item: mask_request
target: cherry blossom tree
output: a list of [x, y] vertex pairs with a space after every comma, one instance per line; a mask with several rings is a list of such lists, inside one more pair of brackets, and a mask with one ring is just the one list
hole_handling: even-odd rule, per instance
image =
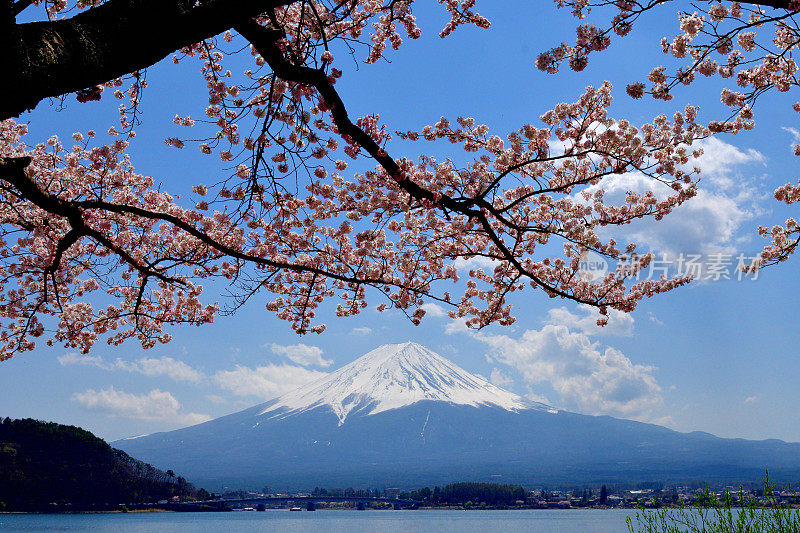
[[[730, 116], [708, 123], [710, 133], [735, 133], [753, 128], [756, 105], [776, 92], [787, 92], [798, 88], [798, 66], [793, 56], [800, 43], [800, 2], [793, 0], [759, 0], [748, 2], [705, 2], [689, 4], [690, 10], [679, 10], [677, 19], [679, 30], [672, 38], [662, 37], [661, 46], [664, 53], [683, 62], [682, 66], [671, 72], [661, 65], [649, 72], [647, 83], [640, 81], [628, 85], [627, 92], [633, 99], [649, 95], [656, 99], [671, 100], [680, 86], [691, 86], [699, 77], [719, 79], [722, 83], [720, 101], [731, 110]], [[569, 7], [577, 18], [584, 19], [594, 10], [614, 13], [611, 19], [603, 28], [587, 22], [578, 27], [576, 41], [572, 44], [565, 43], [538, 56], [537, 65], [541, 70], [556, 73], [563, 62], [575, 70], [582, 70], [587, 65], [590, 54], [609, 48], [612, 36], [623, 37], [630, 32], [637, 20], [657, 12], [673, 1], [651, 0], [644, 2], [608, 0], [555, 0], [559, 8]], [[770, 241], [764, 248], [757, 263], [743, 267], [746, 272], [787, 260], [800, 244], [800, 222], [792, 217], [783, 224], [758, 229], [759, 234]], [[773, 194], [778, 201], [793, 204], [800, 201], [800, 182], [783, 184]], [[793, 111], [800, 113], [800, 101], [792, 106]], [[794, 155], [800, 156], [800, 145], [795, 144]]]
[[[745, 92], [722, 92], [733, 115], [703, 125], [692, 106], [640, 125], [610, 117], [611, 85], [599, 84], [511, 132], [493, 132], [470, 117], [443, 118], [416, 131], [394, 131], [374, 114], [352, 118], [335, 85], [343, 74], [337, 63], [350, 55], [369, 64], [421, 34], [412, 12], [414, 0], [0, 0], [0, 38], [8, 59], [0, 101], [0, 360], [34, 348], [38, 337], [86, 352], [99, 338], [115, 345], [135, 336], [145, 348], [170, 339], [167, 324], [211, 322], [221, 306], [204, 298], [203, 283], [225, 283], [234, 295], [232, 308], [255, 296], [299, 333], [323, 331], [315, 315], [322, 302], [333, 301], [339, 316], [356, 315], [373, 300], [380, 310], [400, 309], [418, 324], [426, 301], [436, 301], [472, 327], [514, 322], [509, 295], [526, 289], [607, 309], [632, 311], [640, 300], [689, 282], [689, 277], [638, 280], [636, 275], [653, 257], [603, 235], [602, 228], [648, 217], [658, 220], [697, 193], [696, 141], [715, 133], [750, 129], [756, 100], [773, 88], [786, 91], [797, 82], [790, 53], [798, 41], [791, 2], [730, 3], [708, 2], [707, 10], [680, 15], [678, 38], [663, 41], [664, 51], [690, 63], [672, 75], [657, 67], [650, 74], [650, 86], [633, 82], [627, 94], [668, 99], [677, 86], [690, 84], [696, 74], [736, 79]], [[146, 68], [165, 58], [198, 71], [208, 90], [208, 107], [174, 121], [187, 129], [186, 138], [168, 138], [166, 144], [227, 162], [232, 171], [213, 183], [195, 184], [192, 198], [176, 198], [136, 171], [126, 152], [140, 124], [138, 101], [147, 87]], [[28, 144], [21, 114], [48, 98], [74, 98], [79, 102], [108, 98], [120, 99], [119, 122], [109, 129], [113, 144], [96, 143], [94, 131]], [[564, 44], [538, 58], [538, 67], [554, 72], [563, 61], [580, 71], [590, 53], [607, 48], [611, 34], [624, 35], [638, 18], [675, 1], [557, 1], [583, 18], [592, 7], [616, 10], [606, 30], [583, 24], [574, 45]], [[605, 200], [602, 180], [635, 171], [671, 188], [670, 196], [631, 192], [618, 204]], [[439, 34], [445, 38], [464, 24], [488, 28], [491, 23], [474, 10], [474, 0], [439, 0], [451, 19]], [[580, 276], [580, 261], [588, 251], [627, 263], [596, 281]], [[765, 252], [765, 261], [778, 260], [794, 249], [798, 224], [768, 231], [776, 241]], [[463, 281], [454, 262], [478, 257], [492, 260], [493, 268], [471, 268]], [[235, 54], [247, 55], [250, 67], [239, 73], [225, 67]], [[392, 139], [418, 144], [419, 154], [398, 153]], [[800, 186], [782, 187], [779, 199], [797, 201]], [[770, 47], [755, 38], [769, 27], [776, 35]], [[371, 161], [372, 171], [348, 171], [355, 161]], [[436, 159], [432, 146], [451, 148], [453, 157]], [[147, 39], [130, 40], [146, 27]]]

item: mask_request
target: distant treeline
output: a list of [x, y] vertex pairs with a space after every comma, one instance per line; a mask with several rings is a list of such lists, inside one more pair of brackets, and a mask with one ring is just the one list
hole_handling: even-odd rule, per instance
[[14, 419], [0, 417], [0, 511], [83, 510], [130, 504], [154, 502], [175, 497], [190, 498], [198, 494], [196, 489], [182, 477], [177, 477], [170, 471], [164, 472], [129, 456], [124, 452], [113, 448], [101, 439], [81, 428], [30, 419]]
[[406, 498], [436, 505], [462, 505], [467, 503], [478, 504], [482, 503], [491, 506], [512, 505], [518, 500], [526, 501], [526, 491], [522, 486], [509, 484], [478, 483], [464, 482], [446, 485], [441, 488], [437, 486], [432, 489], [426, 487], [413, 491], [399, 494], [401, 498]]

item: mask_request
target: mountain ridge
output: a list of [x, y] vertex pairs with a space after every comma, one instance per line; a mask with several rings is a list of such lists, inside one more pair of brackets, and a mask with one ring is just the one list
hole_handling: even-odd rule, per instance
[[159, 470], [111, 446], [87, 430], [73, 426], [31, 419], [13, 419], [0, 416], [0, 511], [42, 511], [115, 510], [119, 504], [138, 504], [166, 499], [173, 496], [190, 497], [197, 495], [197, 490], [181, 476], [173, 480], [173, 473]]
[[800, 474], [800, 444], [773, 440], [723, 439], [704, 432], [682, 433], [661, 426], [606, 416], [580, 415], [531, 402], [491, 384], [419, 345], [409, 343], [383, 346], [326, 377], [273, 400], [192, 427], [115, 442], [115, 446], [156, 465], [183, 471], [209, 487], [275, 487], [307, 490], [315, 486], [404, 486], [441, 485], [458, 481], [500, 481], [534, 486], [561, 483], [720, 480], [731, 482], [759, 481], [767, 467], [772, 479], [794, 481]]
[[424, 400], [442, 401], [458, 405], [494, 405], [507, 410], [537, 409], [555, 412], [554, 408], [545, 404], [528, 400], [494, 385], [485, 379], [470, 373], [425, 347], [411, 341], [399, 344], [384, 344], [330, 374], [264, 404], [263, 415], [272, 412], [277, 416], [289, 416], [322, 406], [330, 407], [342, 425], [351, 412], [359, 412], [367, 416], [411, 405]]

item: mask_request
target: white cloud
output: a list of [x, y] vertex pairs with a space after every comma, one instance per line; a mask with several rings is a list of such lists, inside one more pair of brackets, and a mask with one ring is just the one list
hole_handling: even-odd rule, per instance
[[749, 396], [744, 399], [744, 403], [746, 404], [750, 403], [754, 403], [758, 401], [760, 399], [756, 396]]
[[106, 364], [102, 357], [98, 356], [83, 355], [75, 352], [69, 352], [57, 357], [57, 359], [62, 366], [74, 365], [95, 366], [102, 368], [106, 368]]
[[789, 144], [790, 149], [793, 151], [795, 143], [800, 143], [800, 132], [796, 128], [790, 127], [782, 127], [781, 129], [787, 132], [791, 135], [793, 139], [793, 143]]
[[630, 314], [613, 309], [609, 309], [608, 322], [605, 326], [598, 326], [597, 321], [601, 316], [597, 308], [582, 303], [577, 307], [582, 316], [571, 312], [565, 307], [555, 308], [548, 311], [547, 323], [561, 325], [571, 330], [590, 335], [620, 336], [629, 337], [633, 335], [634, 319]]
[[356, 327], [351, 330], [350, 334], [352, 335], [356, 335], [363, 336], [368, 335], [372, 333], [372, 329], [368, 327]]
[[[681, 253], [696, 253], [707, 254], [717, 252], [733, 253], [742, 239], [750, 239], [750, 233], [742, 234], [743, 225], [762, 213], [761, 202], [766, 196], [755, 179], [748, 177], [756, 173], [751, 170], [743, 171], [742, 167], [764, 164], [764, 156], [756, 150], [742, 149], [713, 137], [696, 142], [691, 148], [702, 148], [704, 152], [698, 159], [689, 160], [688, 168], [696, 166], [701, 169], [699, 193], [658, 222], [651, 218], [636, 220], [628, 225], [606, 229], [603, 235], [615, 237], [621, 243], [634, 242], [641, 245], [637, 249], [641, 252], [651, 251], [673, 257]], [[672, 193], [669, 187], [638, 173], [627, 173], [608, 177], [589, 190], [602, 189], [606, 191], [605, 198], [609, 203], [620, 204], [628, 191], [642, 193], [650, 189], [661, 199]]]
[[236, 365], [235, 369], [217, 372], [213, 379], [218, 386], [240, 396], [252, 396], [264, 400], [272, 399], [312, 381], [328, 375], [326, 373], [308, 369], [301, 366], [283, 365], [269, 365], [252, 368]]
[[506, 374], [498, 368], [493, 368], [490, 375], [489, 381], [495, 385], [502, 387], [507, 387], [513, 383], [513, 379]]
[[691, 148], [700, 148], [704, 151], [700, 157], [689, 162], [689, 166], [698, 166], [701, 170], [701, 179], [708, 179], [724, 189], [738, 188], [732, 177], [735, 167], [757, 163], [765, 164], [765, 157], [755, 149], [741, 149], [716, 137], [710, 137], [696, 142]]
[[286, 357], [293, 362], [305, 366], [314, 366], [327, 367], [331, 365], [333, 361], [322, 358], [323, 350], [315, 346], [311, 346], [300, 343], [293, 345], [280, 345], [272, 343], [267, 345], [273, 353]]
[[468, 333], [472, 331], [466, 324], [466, 319], [462, 317], [463, 318], [457, 318], [450, 321], [445, 325], [445, 333], [449, 335], [457, 333]]
[[162, 357], [160, 358], [142, 358], [133, 363], [131, 370], [149, 376], [167, 376], [174, 380], [179, 381], [199, 382], [204, 378], [203, 374], [184, 362], [168, 357]]
[[648, 420], [648, 422], [659, 425], [669, 427], [675, 427], [675, 422], [674, 418], [670, 415], [665, 415], [667, 416], [656, 417]]
[[492, 272], [499, 262], [497, 260], [483, 256], [474, 256], [474, 257], [467, 259], [460, 257], [454, 260], [453, 265], [458, 271], [467, 271], [481, 268], [485, 271]]
[[227, 399], [223, 397], [218, 395], [210, 394], [211, 395], [206, 395], [206, 399], [213, 403], [218, 404], [223, 404], [228, 403]]
[[756, 212], [746, 206], [744, 202], [723, 194], [717, 194], [701, 189], [696, 196], [683, 205], [678, 207], [661, 221], [638, 221], [630, 226], [635, 229], [631, 237], [633, 242], [646, 244], [651, 250], [673, 256], [683, 253], [698, 253], [707, 254], [717, 252], [734, 253], [739, 231], [743, 224], [755, 217]]
[[[634, 329], [634, 319], [628, 314], [610, 311], [608, 325], [600, 328], [596, 323], [600, 313], [594, 308], [580, 304], [574, 312], [562, 307], [552, 309], [547, 313], [545, 324], [540, 330], [529, 329], [516, 338], [505, 334], [494, 335], [485, 331], [469, 330], [463, 326], [463, 321], [452, 321], [445, 326], [446, 333], [464, 332], [491, 347], [491, 354], [487, 354], [487, 361], [508, 365], [519, 372], [528, 387], [528, 397], [542, 403], [553, 404], [533, 389], [540, 385], [549, 385], [557, 396], [557, 403], [567, 409], [593, 414], [608, 414], [651, 421], [655, 410], [663, 404], [662, 391], [653, 374], [654, 367], [634, 363], [617, 348], [603, 347], [592, 337], [603, 336], [632, 336]], [[501, 370], [495, 367], [489, 380], [499, 385], [507, 385], [512, 379]]]
[[456, 355], [460, 352], [459, 351], [453, 344], [440, 344], [438, 347], [438, 352], [441, 353], [446, 353]]
[[541, 395], [534, 392], [529, 388], [528, 393], [524, 396], [532, 401], [544, 404], [552, 407], [552, 404], [547, 397]]
[[427, 316], [440, 317], [446, 317], [447, 313], [442, 306], [435, 303], [426, 303], [420, 307], [425, 311]]
[[90, 389], [73, 395], [72, 400], [88, 410], [114, 417], [153, 421], [170, 422], [191, 425], [207, 421], [212, 418], [204, 414], [180, 412], [181, 406], [177, 399], [170, 393], [155, 389], [146, 394], [132, 394], [109, 387], [108, 389], [98, 390]]
[[800, 142], [800, 131], [793, 127], [781, 127], [782, 130], [787, 132], [792, 136], [794, 140]]
[[592, 414], [607, 414], [644, 419], [649, 417], [653, 409], [661, 405], [661, 388], [652, 374], [654, 367], [635, 364], [620, 351], [611, 347], [603, 349], [584, 333], [572, 332], [565, 326], [549, 324], [538, 330], [527, 330], [517, 339], [504, 335], [495, 335], [479, 332], [472, 334], [475, 338], [491, 346], [496, 354], [497, 360], [517, 369], [529, 385], [548, 383], [559, 396], [560, 403], [566, 408]]
[[99, 356], [88, 356], [75, 353], [67, 353], [57, 358], [61, 366], [76, 365], [93, 366], [104, 370], [111, 371], [119, 370], [138, 373], [151, 377], [166, 376], [177, 381], [186, 381], [197, 383], [204, 379], [204, 374], [184, 362], [169, 357], [151, 358], [141, 358], [135, 361], [125, 361], [118, 358], [113, 362], [108, 362]]

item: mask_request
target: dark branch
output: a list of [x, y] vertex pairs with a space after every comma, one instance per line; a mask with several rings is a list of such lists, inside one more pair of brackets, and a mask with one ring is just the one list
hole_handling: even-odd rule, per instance
[[18, 15], [28, 7], [33, 4], [33, 0], [19, 0], [13, 4], [12, 8], [15, 16]]
[[101, 233], [87, 225], [83, 219], [83, 212], [90, 210], [102, 210], [115, 213], [126, 213], [152, 220], [161, 220], [173, 225], [219, 253], [247, 262], [267, 267], [298, 272], [306, 272], [341, 281], [380, 285], [391, 284], [390, 280], [384, 279], [342, 275], [311, 266], [281, 262], [247, 253], [219, 242], [191, 224], [173, 215], [149, 211], [139, 207], [113, 203], [100, 200], [66, 201], [41, 189], [23, 170], [31, 163], [30, 157], [8, 158], [0, 157], [0, 180], [7, 182], [15, 188], [16, 194], [48, 212], [66, 218], [72, 228], [82, 236], [89, 237], [119, 256], [143, 275], [154, 277], [172, 283], [183, 283], [182, 280], [170, 277], [148, 265], [143, 265]]
[[767, 6], [777, 8], [784, 8], [788, 9], [789, 7], [790, 0], [756, 0], [752, 1], [745, 1], [741, 3]]
[[[0, 21], [0, 39], [6, 59], [6, 76], [0, 88], [0, 121], [32, 109], [43, 99], [86, 89], [154, 64], [177, 50], [214, 36], [239, 24], [239, 29], [247, 32], [247, 25], [242, 22], [292, 2], [292, 0], [205, 0], [201, 3], [190, 0], [110, 0], [103, 4], [86, 10], [66, 20], [44, 21], [9, 26], [6, 20]], [[11, 18], [30, 5], [30, 0], [4, 0], [4, 9]], [[754, 0], [746, 3], [787, 9], [790, 0]]]
[[486, 212], [498, 216], [497, 212], [491, 204], [481, 199], [471, 199], [457, 200], [446, 195], [442, 195], [437, 199], [432, 192], [418, 185], [403, 175], [403, 171], [392, 157], [378, 145], [376, 141], [350, 120], [345, 106], [338, 93], [323, 70], [293, 64], [285, 58], [277, 43], [283, 36], [282, 32], [264, 27], [252, 20], [237, 25], [233, 28], [249, 41], [268, 63], [277, 76], [286, 80], [314, 86], [331, 111], [333, 121], [341, 135], [348, 136], [378, 162], [388, 174], [398, 180], [398, 185], [417, 201], [427, 200], [444, 208], [477, 220], [498, 250], [503, 259], [509, 262], [521, 274], [540, 286], [549, 293], [583, 303], [597, 305], [595, 301], [582, 299], [559, 289], [555, 285], [548, 283], [529, 272], [519, 261], [494, 230]]
[[20, 51], [12, 61], [17, 68], [6, 70], [4, 82], [0, 87], [0, 120], [13, 117], [33, 108], [44, 98], [57, 96], [97, 85], [154, 64], [177, 50], [218, 34], [232, 27], [236, 22], [253, 17], [288, 2], [288, 0], [206, 0], [200, 3], [189, 0], [110, 0], [102, 5], [88, 9], [66, 20], [34, 22], [17, 25], [15, 38]]

